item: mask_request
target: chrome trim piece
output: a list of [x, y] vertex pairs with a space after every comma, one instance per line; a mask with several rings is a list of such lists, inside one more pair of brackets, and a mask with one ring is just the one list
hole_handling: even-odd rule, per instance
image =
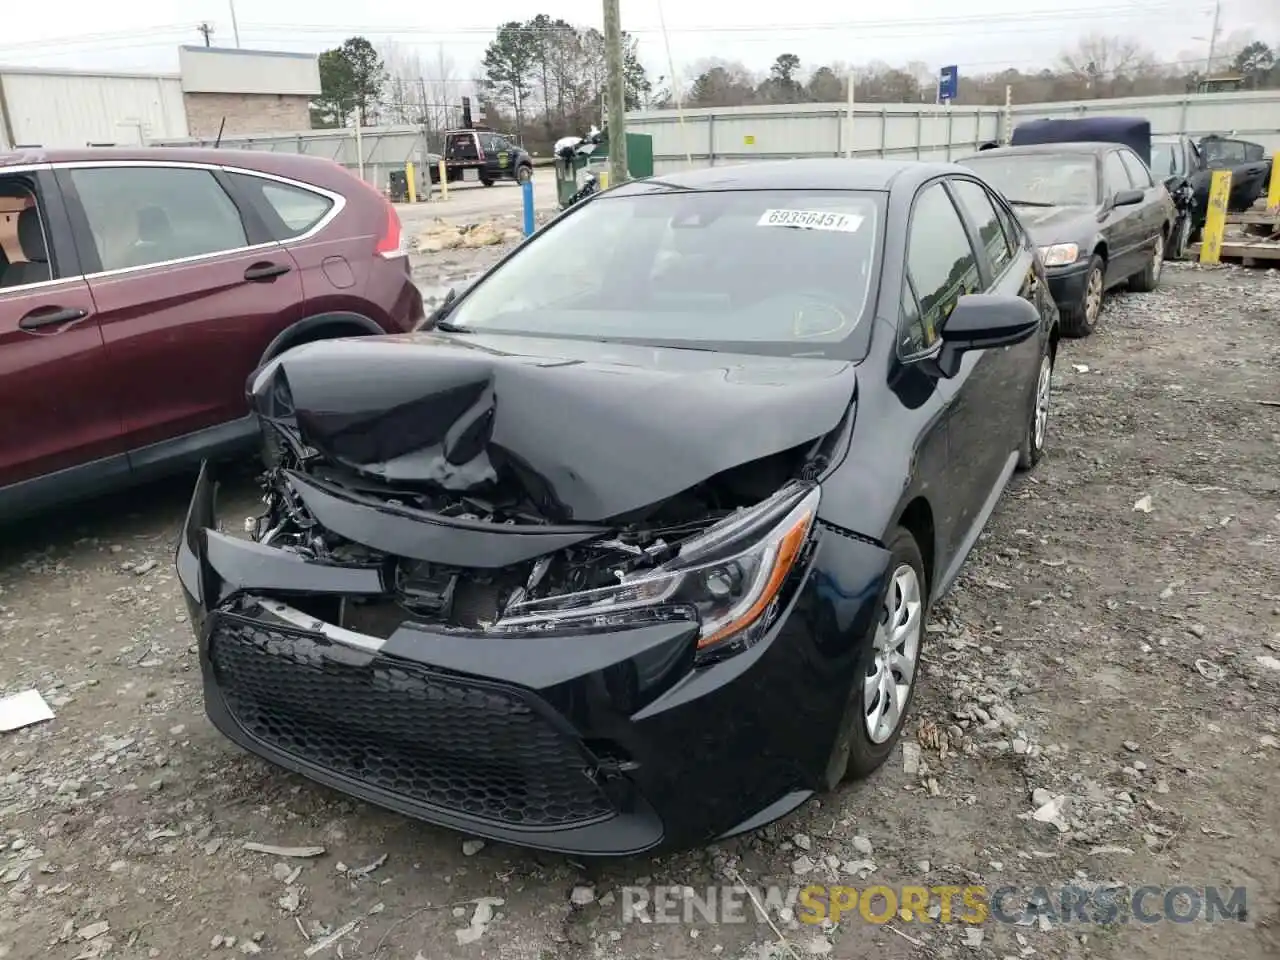
[[307, 232], [283, 241], [272, 241], [133, 267], [119, 268], [0, 289], [0, 296], [76, 280], [95, 280], [136, 273], [141, 271], [199, 262], [222, 256], [281, 247], [308, 241], [329, 225], [344, 210], [347, 203], [346, 197], [329, 189], [287, 177], [232, 165], [190, 161], [162, 160], [85, 160], [25, 165], [10, 167], [0, 166], [0, 176], [13, 173], [49, 170], [121, 167], [130, 168], [140, 167], [151, 168], [158, 167], [212, 171], [219, 170], [271, 181], [326, 197], [332, 204], [330, 210]]

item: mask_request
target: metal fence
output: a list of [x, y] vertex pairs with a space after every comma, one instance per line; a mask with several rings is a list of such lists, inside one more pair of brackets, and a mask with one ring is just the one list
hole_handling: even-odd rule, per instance
[[811, 104], [692, 109], [680, 116], [669, 110], [636, 113], [628, 117], [628, 130], [653, 136], [656, 174], [693, 164], [699, 166], [806, 157], [867, 156], [945, 160], [971, 153], [984, 142], [1000, 139], [1008, 125], [1036, 118], [1102, 115], [1146, 117], [1157, 134], [1184, 133], [1197, 137], [1210, 133], [1233, 134], [1280, 150], [1280, 91], [1266, 91], [1013, 105], [1007, 112], [1004, 106], [946, 106], [902, 104], [854, 104], [851, 121], [847, 105]]
[[[1210, 133], [1231, 134], [1262, 143], [1271, 150], [1280, 149], [1280, 90], [1215, 94], [1170, 96], [998, 106], [887, 104], [854, 104], [851, 120], [848, 106], [840, 104], [810, 104], [692, 109], [680, 116], [673, 110], [638, 112], [627, 116], [628, 130], [653, 136], [655, 175], [692, 164], [699, 166], [806, 157], [868, 156], [947, 161], [974, 152], [982, 143], [999, 139], [1009, 125], [1031, 119], [1103, 115], [1146, 117], [1157, 134], [1184, 133], [1198, 137]], [[222, 137], [222, 147], [316, 155], [341, 163], [379, 189], [387, 188], [390, 172], [403, 169], [406, 162], [423, 163], [429, 153], [423, 128], [408, 125], [363, 128], [358, 139], [352, 129], [322, 130], [288, 134]], [[149, 140], [155, 146], [212, 146], [213, 138]]]
[[[355, 173], [362, 173], [364, 179], [379, 190], [388, 187], [390, 173], [395, 170], [403, 171], [406, 163], [424, 164], [428, 155], [424, 133], [421, 127], [407, 126], [363, 127], [358, 138], [352, 129], [320, 130], [289, 134], [234, 136], [224, 136], [219, 143], [222, 148], [301, 154], [333, 160]], [[216, 137], [149, 140], [148, 145], [179, 147], [209, 147], [214, 145]]]

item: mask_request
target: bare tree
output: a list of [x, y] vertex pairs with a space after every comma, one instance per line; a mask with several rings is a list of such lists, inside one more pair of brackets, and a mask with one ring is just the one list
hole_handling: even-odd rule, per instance
[[386, 40], [377, 48], [385, 66], [388, 77], [383, 94], [383, 101], [380, 105], [380, 113], [383, 120], [393, 124], [419, 124], [423, 122], [424, 102], [419, 81], [423, 74], [421, 58], [415, 49], [407, 48], [392, 40]]
[[1098, 97], [1115, 95], [1120, 92], [1117, 87], [1135, 76], [1148, 72], [1154, 65], [1154, 58], [1134, 38], [1112, 37], [1092, 32], [1079, 40], [1075, 48], [1061, 55], [1060, 64], [1063, 71], [1084, 85], [1086, 96]]

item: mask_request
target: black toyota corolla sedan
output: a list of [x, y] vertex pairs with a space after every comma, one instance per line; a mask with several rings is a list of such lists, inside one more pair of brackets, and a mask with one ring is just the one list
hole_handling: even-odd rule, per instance
[[761, 827], [842, 781], [876, 771], [902, 731], [919, 675], [928, 607], [950, 586], [1016, 468], [1034, 466], [1044, 449], [1058, 318], [1032, 245], [1004, 202], [969, 170], [951, 165], [813, 159], [712, 169], [629, 183], [574, 206], [516, 249], [410, 335], [312, 343], [285, 353], [252, 376], [248, 392], [277, 456], [264, 476], [265, 509], [242, 538], [218, 530], [212, 467], [203, 467], [176, 558], [199, 640], [207, 712], [218, 729], [246, 749], [324, 784], [416, 818], [501, 841], [576, 854], [615, 855], [700, 844]]

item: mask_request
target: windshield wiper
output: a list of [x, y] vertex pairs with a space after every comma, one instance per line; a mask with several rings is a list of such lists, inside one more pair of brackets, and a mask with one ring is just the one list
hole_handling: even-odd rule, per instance
[[451, 333], [468, 333], [472, 332], [470, 328], [457, 325], [441, 319], [436, 321], [427, 328], [430, 330], [438, 330]]
[[1012, 199], [1007, 200], [1012, 205], [1046, 208], [1058, 206], [1058, 204], [1047, 202]]

